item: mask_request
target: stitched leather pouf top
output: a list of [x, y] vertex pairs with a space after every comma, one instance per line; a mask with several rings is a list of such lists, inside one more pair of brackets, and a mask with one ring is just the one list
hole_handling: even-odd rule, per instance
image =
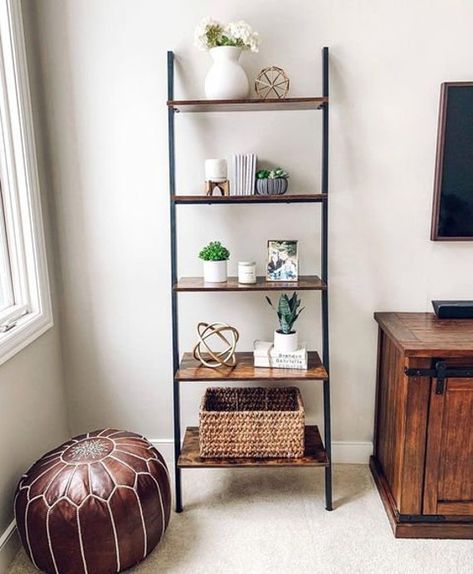
[[143, 559], [159, 542], [169, 522], [171, 499], [169, 477], [165, 463], [159, 452], [143, 437], [134, 433], [112, 429], [105, 429], [77, 437], [48, 453], [35, 463], [20, 480], [15, 500], [16, 521], [24, 548], [37, 568], [49, 574], [112, 574], [130, 567]]

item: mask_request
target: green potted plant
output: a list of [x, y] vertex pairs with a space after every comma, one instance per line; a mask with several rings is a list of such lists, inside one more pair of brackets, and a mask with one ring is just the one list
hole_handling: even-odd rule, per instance
[[270, 298], [266, 296], [268, 303], [277, 313], [280, 326], [274, 333], [274, 347], [277, 352], [284, 353], [295, 352], [298, 348], [298, 334], [293, 328], [296, 321], [304, 308], [299, 309], [301, 301], [296, 292], [290, 297], [286, 294], [282, 294], [279, 299], [277, 310], [273, 305]]
[[273, 170], [261, 169], [256, 174], [256, 193], [260, 195], [278, 195], [283, 194], [287, 191], [289, 174], [284, 170], [280, 168], [277, 168]]
[[204, 282], [216, 283], [225, 282], [227, 279], [227, 262], [230, 256], [230, 252], [218, 241], [213, 241], [201, 249], [198, 257], [203, 260], [204, 274]]

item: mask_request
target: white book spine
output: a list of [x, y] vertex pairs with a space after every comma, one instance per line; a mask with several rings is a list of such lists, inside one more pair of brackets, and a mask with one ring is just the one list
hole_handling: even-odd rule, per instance
[[253, 179], [254, 181], [253, 172], [253, 162], [255, 155], [254, 153], [250, 153], [248, 156], [248, 187], [247, 192], [249, 196], [253, 193]]
[[299, 349], [293, 352], [289, 353], [281, 353], [277, 351], [272, 347], [268, 350], [262, 349], [258, 349], [254, 351], [254, 356], [268, 357], [280, 359], [286, 359], [290, 360], [295, 359], [303, 359], [307, 357], [307, 351], [305, 347]]
[[248, 168], [249, 154], [245, 154], [244, 159], [244, 195], [248, 195]]
[[247, 168], [247, 155], [243, 153], [242, 158], [243, 162], [242, 177], [242, 194], [246, 196], [247, 191], [246, 188], [247, 184], [246, 180]]
[[258, 341], [255, 345], [254, 356], [254, 365], [257, 367], [284, 368], [291, 369], [307, 369], [308, 359], [308, 354], [305, 345], [291, 353], [278, 353], [270, 342], [262, 342]]
[[242, 195], [243, 190], [242, 187], [242, 183], [243, 183], [242, 179], [243, 163], [243, 159], [241, 154], [238, 154], [238, 195]]
[[240, 168], [240, 159], [238, 154], [236, 154], [236, 169], [235, 184], [236, 188], [235, 191], [236, 195], [239, 195], [240, 191], [240, 184], [239, 180]]
[[250, 154], [249, 168], [248, 187], [248, 194], [251, 195], [253, 190], [253, 162], [254, 154]]
[[241, 174], [242, 182], [242, 195], [246, 195], [246, 164], [247, 156], [248, 155], [244, 154], [241, 156], [243, 160], [243, 169]]
[[254, 365], [256, 367], [277, 368], [290, 369], [307, 370], [307, 361], [301, 361], [303, 362], [277, 360], [268, 358], [256, 357], [255, 356]]
[[237, 168], [236, 163], [236, 156], [234, 153], [232, 156], [232, 180], [230, 183], [230, 195], [235, 195], [236, 191]]
[[255, 192], [256, 178], [256, 160], [257, 162], [256, 154], [252, 154], [252, 160], [251, 181], [251, 188], [250, 193], [252, 196]]

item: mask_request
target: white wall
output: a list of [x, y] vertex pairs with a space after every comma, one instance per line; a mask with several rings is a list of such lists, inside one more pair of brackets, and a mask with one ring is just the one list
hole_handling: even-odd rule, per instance
[[[0, 541], [0, 572], [6, 572], [7, 566], [16, 548], [15, 534], [8, 538], [9, 528], [13, 520], [13, 499], [16, 486], [23, 472], [41, 455], [67, 438], [69, 434], [66, 419], [66, 409], [63, 379], [60, 335], [57, 318], [58, 313], [55, 307], [55, 326], [0, 367], [0, 477]], [[44, 169], [43, 142], [37, 137], [40, 182], [42, 192], [51, 285], [54, 292], [54, 260], [47, 195], [48, 189], [48, 180]], [[37, 82], [34, 51], [30, 51], [33, 31], [30, 26], [30, 21], [27, 16], [24, 22], [28, 56], [32, 74], [30, 78], [36, 131], [38, 137], [43, 130], [39, 124]], [[57, 300], [53, 291], [53, 303]]]
[[[291, 95], [321, 94], [320, 48], [327, 44], [331, 50], [331, 175], [330, 244], [333, 407], [333, 434], [337, 441], [369, 441], [372, 435], [376, 342], [375, 310], [430, 310], [430, 299], [472, 297], [472, 244], [431, 243], [429, 237], [439, 86], [442, 81], [471, 79], [473, 64], [471, 45], [472, 3], [466, 0], [436, 1], [265, 1], [261, 0], [176, 2], [98, 0], [26, 2], [37, 27], [61, 268], [61, 301], [67, 390], [70, 420], [74, 433], [110, 424], [137, 430], [153, 438], [172, 437], [166, 86], [166, 49], [177, 52], [177, 97], [200, 97], [210, 58], [192, 46], [193, 28], [205, 14], [226, 20], [244, 17], [262, 34], [261, 53], [243, 57], [251, 79], [261, 67], [273, 64], [284, 67], [291, 78]], [[177, 117], [178, 191], [191, 194], [202, 189], [202, 159], [249, 150], [291, 171], [290, 188], [301, 192], [320, 189], [320, 113], [267, 114]], [[207, 240], [222, 239], [232, 251], [231, 272], [239, 259], [256, 258], [261, 272], [267, 238], [299, 238], [303, 273], [319, 271], [318, 206], [180, 207], [180, 274], [200, 274], [197, 252]], [[211, 296], [181, 295], [181, 349], [191, 349], [197, 320], [221, 320], [237, 325], [242, 335], [240, 349], [248, 349], [255, 337], [269, 337], [275, 321], [261, 294]], [[319, 318], [319, 295], [307, 294], [300, 332], [314, 347], [321, 345], [313, 322]], [[195, 423], [202, 386], [184, 386], [184, 424]], [[310, 419], [320, 419], [321, 396], [314, 385], [303, 386]]]
[[[43, 453], [65, 440], [68, 436], [65, 403], [62, 382], [60, 347], [57, 328], [53, 328], [0, 367], [0, 402], [2, 415], [0, 419], [0, 458], [2, 462], [0, 469], [0, 536], [5, 532], [13, 519], [13, 499], [16, 486], [23, 472]], [[3, 551], [9, 551], [0, 547], [0, 572], [5, 572], [2, 568]]]

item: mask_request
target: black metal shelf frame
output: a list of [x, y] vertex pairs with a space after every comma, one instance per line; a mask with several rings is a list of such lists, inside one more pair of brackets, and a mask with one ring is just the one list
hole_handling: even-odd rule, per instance
[[[329, 178], [329, 49], [325, 46], [322, 50], [322, 73], [323, 97], [328, 99], [322, 106], [323, 121], [322, 126], [322, 166], [321, 189], [324, 199], [321, 203], [321, 278], [327, 287], [321, 293], [322, 325], [322, 360], [329, 377], [323, 381], [324, 425], [324, 444], [329, 463], [325, 468], [325, 508], [332, 511], [332, 481], [330, 383], [329, 358], [329, 310], [328, 287], [328, 202]], [[175, 200], [176, 194], [175, 129], [175, 108], [168, 106], [168, 149], [169, 171], [171, 271], [172, 344], [174, 443], [175, 497], [176, 513], [183, 510], [182, 499], [181, 470], [178, 466], [178, 461], [181, 450], [180, 381], [175, 377], [179, 367], [179, 356], [178, 291], [173, 288], [177, 281], [177, 244], [176, 207], [180, 203]], [[174, 53], [168, 50], [167, 57], [168, 89], [168, 101], [174, 100]], [[287, 203], [291, 203], [289, 195]]]

